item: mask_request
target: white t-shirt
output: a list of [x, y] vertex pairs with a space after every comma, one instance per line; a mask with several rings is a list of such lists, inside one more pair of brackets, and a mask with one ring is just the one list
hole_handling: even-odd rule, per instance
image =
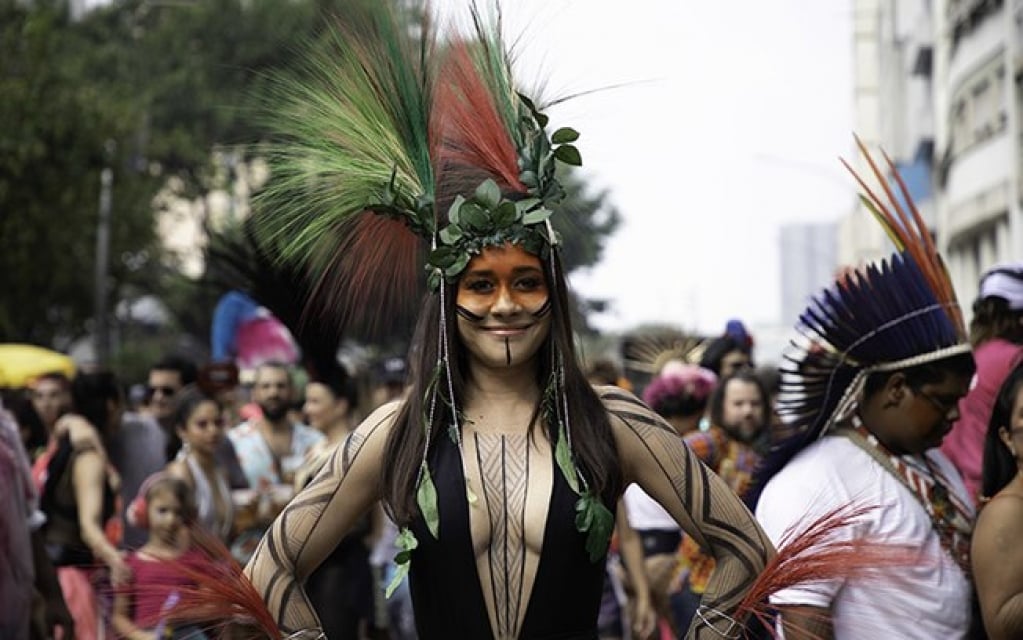
[[624, 494], [624, 502], [629, 523], [633, 529], [640, 531], [653, 530], [680, 531], [680, 527], [674, 519], [663, 507], [636, 484], [630, 484]]
[[[907, 544], [920, 549], [920, 560], [916, 565], [885, 568], [877, 577], [819, 582], [781, 591], [770, 597], [773, 604], [805, 605], [830, 608], [835, 640], [934, 639], [952, 640], [964, 637], [969, 627], [971, 586], [967, 577], [941, 544], [927, 513], [913, 494], [874, 459], [844, 436], [827, 436], [803, 450], [766, 485], [756, 509], [756, 518], [777, 546], [788, 528], [801, 526], [839, 506], [852, 503], [880, 507], [867, 512], [841, 534], [848, 539], [860, 538], [881, 543]], [[966, 503], [966, 490], [953, 465], [935, 448], [926, 454]]]

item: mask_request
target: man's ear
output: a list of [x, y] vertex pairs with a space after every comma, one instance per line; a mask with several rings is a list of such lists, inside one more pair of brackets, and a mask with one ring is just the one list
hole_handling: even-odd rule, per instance
[[900, 371], [892, 373], [887, 380], [884, 387], [885, 401], [885, 406], [896, 406], [900, 404], [905, 397], [908, 390], [907, 380], [905, 374]]

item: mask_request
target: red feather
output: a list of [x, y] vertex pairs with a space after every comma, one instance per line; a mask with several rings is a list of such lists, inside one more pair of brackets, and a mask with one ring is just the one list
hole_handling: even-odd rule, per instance
[[305, 311], [305, 318], [337, 323], [337, 327], [345, 335], [369, 340], [386, 337], [388, 333], [412, 319], [422, 291], [424, 240], [401, 221], [367, 211], [348, 221], [349, 228], [338, 234], [339, 241], [333, 245], [325, 267], [313, 284], [309, 305]]
[[167, 615], [168, 622], [192, 624], [213, 630], [232, 625], [232, 638], [242, 637], [278, 640], [284, 636], [259, 593], [243, 573], [241, 568], [221, 541], [200, 527], [193, 527], [190, 532], [194, 546], [205, 554], [210, 562], [202, 569], [184, 564], [179, 565], [180, 572], [195, 584], [192, 588], [179, 589], [180, 599]]
[[844, 505], [831, 510], [802, 528], [790, 530], [782, 539], [777, 554], [768, 564], [747, 593], [737, 611], [739, 619], [755, 616], [771, 629], [771, 613], [768, 603], [769, 596], [781, 590], [809, 583], [840, 579], [872, 579], [882, 582], [886, 579], [884, 572], [887, 568], [917, 565], [921, 563], [920, 550], [912, 546], [877, 542], [869, 539], [857, 538], [850, 540], [836, 539], [835, 535], [842, 529], [853, 525], [855, 521], [879, 507], [860, 505]]
[[432, 132], [441, 138], [436, 146], [437, 183], [444, 186], [446, 193], [470, 193], [487, 177], [494, 179], [503, 190], [524, 193], [528, 190], [519, 180], [518, 156], [515, 144], [508, 132], [507, 125], [499, 112], [488, 84], [477, 69], [467, 43], [455, 43], [441, 68], [434, 96]]

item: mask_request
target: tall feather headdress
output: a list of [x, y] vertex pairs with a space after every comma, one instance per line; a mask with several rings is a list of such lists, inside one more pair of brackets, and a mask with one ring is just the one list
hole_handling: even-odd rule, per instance
[[[425, 444], [416, 483], [417, 504], [432, 535], [439, 535], [437, 495], [427, 462], [431, 438], [445, 406], [460, 448], [459, 410], [454, 396], [444, 283], [454, 283], [475, 256], [488, 247], [512, 243], [548, 262], [556, 278], [555, 249], [560, 240], [549, 219], [565, 193], [555, 174], [556, 162], [581, 165], [576, 131], [566, 127], [547, 134], [547, 116], [514, 85], [510, 55], [501, 37], [500, 13], [492, 25], [473, 6], [474, 35], [441, 44], [435, 39], [425, 10], [412, 30], [384, 3], [368, 3], [356, 20], [347, 20], [338, 33], [329, 36], [326, 48], [313, 52], [299, 77], [279, 76], [271, 97], [273, 141], [266, 145], [272, 176], [260, 199], [257, 226], [263, 241], [280, 248], [280, 259], [313, 276], [306, 315], [334, 319], [336, 330], [352, 337], [373, 333], [386, 320], [410, 312], [423, 282], [440, 297], [439, 357], [423, 403]], [[605, 549], [614, 517], [593, 492], [575, 464], [565, 395], [564, 354], [555, 352], [555, 371], [544, 394], [551, 432], [557, 433], [556, 460], [570, 487], [580, 495], [581, 529], [589, 532], [588, 549]], [[401, 538], [410, 550], [416, 541], [407, 528]]]
[[[861, 200], [885, 230], [897, 250], [889, 258], [841, 276], [831, 287], [814, 296], [797, 323], [798, 336], [781, 367], [782, 378], [779, 412], [788, 424], [790, 435], [774, 445], [757, 472], [750, 496], [754, 502], [768, 480], [801, 450], [823, 434], [830, 425], [847, 414], [855, 404], [868, 374], [896, 370], [940, 360], [970, 351], [966, 328], [945, 264], [893, 161], [883, 152], [884, 170], [874, 160], [858, 136], [856, 142], [878, 187], [873, 187], [845, 161], [841, 160], [862, 188]], [[898, 191], [889, 183], [885, 169], [892, 175]]]

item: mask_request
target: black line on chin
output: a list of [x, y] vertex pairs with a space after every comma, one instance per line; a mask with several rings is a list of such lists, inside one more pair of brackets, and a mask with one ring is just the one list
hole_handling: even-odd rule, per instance
[[512, 363], [512, 357], [510, 349], [510, 342], [508, 337], [505, 338], [506, 356], [507, 366], [510, 366]]

